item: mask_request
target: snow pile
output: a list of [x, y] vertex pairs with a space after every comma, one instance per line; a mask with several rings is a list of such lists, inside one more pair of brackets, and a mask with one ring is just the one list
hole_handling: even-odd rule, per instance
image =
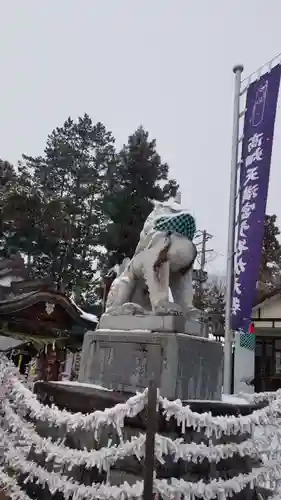
[[222, 400], [224, 403], [240, 405], [245, 405], [249, 404], [249, 402], [245, 397], [233, 395], [226, 394], [222, 394]]
[[[26, 386], [15, 368], [6, 358], [2, 357], [0, 361], [0, 394], [1, 412], [0, 441], [1, 450], [0, 473], [0, 483], [12, 499], [26, 500], [30, 498], [17, 482], [17, 478], [21, 473], [26, 476], [25, 482], [31, 481], [49, 488], [51, 495], [60, 492], [67, 499], [79, 500], [96, 498], [102, 500], [109, 499], [141, 499], [143, 494], [143, 482], [139, 481], [132, 485], [125, 483], [117, 487], [110, 485], [110, 469], [112, 465], [126, 457], [133, 456], [140, 460], [145, 455], [145, 433], [128, 441], [123, 440], [124, 418], [135, 416], [144, 409], [147, 402], [147, 390], [130, 398], [126, 402], [102, 411], [95, 411], [86, 415], [79, 413], [73, 414], [65, 410], [61, 411], [55, 406], [49, 407], [41, 404]], [[240, 474], [230, 479], [215, 479], [208, 482], [190, 482], [180, 479], [172, 478], [168, 480], [154, 478], [154, 491], [163, 498], [172, 499], [182, 496], [186, 499], [197, 497], [207, 500], [218, 498], [224, 500], [243, 490], [247, 486], [264, 485], [269, 483], [277, 485], [281, 478], [280, 450], [281, 430], [278, 419], [281, 411], [281, 392], [256, 395], [242, 395], [225, 401], [237, 404], [267, 400], [268, 404], [264, 408], [253, 411], [252, 415], [242, 416], [214, 417], [209, 413], [198, 413], [183, 405], [180, 400], [170, 401], [158, 395], [158, 404], [167, 420], [174, 418], [184, 434], [186, 427], [201, 430], [210, 440], [209, 444], [197, 443], [186, 443], [183, 438], [173, 439], [157, 434], [155, 438], [155, 458], [161, 463], [167, 455], [172, 456], [175, 462], [182, 460], [198, 463], [206, 459], [210, 462], [217, 463], [222, 459], [230, 458], [237, 454], [242, 457], [246, 456], [254, 458], [264, 457], [263, 465], [246, 474]], [[69, 432], [74, 432], [78, 429], [91, 431], [98, 440], [98, 431], [105, 426], [114, 427], [119, 435], [119, 444], [112, 447], [111, 443], [101, 449], [79, 450], [70, 448], [60, 441], [54, 442], [47, 438], [41, 437], [36, 431], [35, 423], [30, 423], [30, 418], [34, 421], [44, 421], [57, 427], [62, 427]], [[81, 484], [62, 473], [50, 472], [30, 459], [31, 448], [34, 454], [44, 454], [46, 463], [52, 461], [58, 465], [64, 464], [69, 472], [76, 466], [90, 468], [95, 467], [107, 473], [107, 484], [94, 483], [89, 486]], [[248, 433], [251, 438], [239, 443], [212, 444], [211, 436], [219, 437]]]

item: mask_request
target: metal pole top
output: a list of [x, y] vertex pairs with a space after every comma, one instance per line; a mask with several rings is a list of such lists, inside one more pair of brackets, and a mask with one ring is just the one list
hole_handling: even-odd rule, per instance
[[242, 73], [244, 69], [244, 66], [241, 64], [236, 64], [233, 68], [233, 72], [235, 73], [240, 72]]

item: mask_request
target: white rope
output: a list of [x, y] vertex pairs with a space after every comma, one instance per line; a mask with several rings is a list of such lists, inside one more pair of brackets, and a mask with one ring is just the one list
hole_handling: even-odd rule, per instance
[[[126, 482], [119, 487], [102, 484], [84, 486], [67, 477], [54, 472], [50, 473], [42, 467], [27, 460], [30, 450], [46, 454], [46, 461], [54, 460], [58, 464], [67, 464], [69, 469], [78, 465], [83, 465], [87, 468], [96, 467], [109, 473], [111, 465], [132, 454], [141, 459], [145, 452], [145, 438], [143, 434], [119, 445], [104, 447], [99, 450], [77, 450], [69, 448], [60, 442], [54, 442], [37, 434], [33, 424], [26, 423], [23, 416], [28, 414], [35, 420], [42, 421], [57, 427], [64, 425], [69, 433], [81, 428], [94, 433], [97, 439], [98, 430], [105, 426], [114, 426], [120, 435], [126, 417], [136, 416], [147, 404], [147, 390], [105, 411], [96, 411], [86, 415], [61, 411], [55, 406], [49, 407], [42, 405], [20, 379], [17, 370], [4, 357], [0, 361], [0, 396], [2, 400], [2, 428], [0, 436], [1, 445], [4, 449], [4, 464], [0, 471], [0, 483], [7, 491], [12, 500], [25, 500], [29, 498], [17, 483], [16, 478], [7, 475], [6, 468], [27, 475], [27, 480], [34, 480], [43, 486], [47, 484], [52, 494], [57, 491], [63, 492], [64, 498], [76, 500], [95, 498], [102, 500], [109, 498], [114, 500], [137, 499], [142, 498], [143, 486], [141, 481], [130, 487]], [[182, 438], [173, 440], [157, 434], [155, 451], [156, 459], [163, 463], [165, 455], [172, 455], [175, 462], [181, 459], [196, 463], [206, 459], [210, 462], [218, 462], [222, 459], [231, 458], [235, 454], [257, 458], [264, 456], [270, 459], [262, 467], [257, 468], [248, 474], [241, 474], [229, 480], [218, 479], [205, 483], [201, 481], [193, 483], [173, 478], [169, 481], [154, 479], [154, 492], [168, 499], [178, 498], [182, 494], [186, 500], [195, 496], [207, 500], [218, 497], [223, 500], [241, 491], [247, 486], [262, 485], [269, 482], [276, 484], [281, 478], [281, 430], [280, 425], [281, 403], [281, 390], [274, 393], [265, 393], [245, 396], [250, 403], [268, 402], [264, 408], [254, 411], [251, 415], [214, 417], [209, 413], [200, 414], [191, 410], [189, 406], [183, 406], [180, 400], [170, 401], [158, 395], [158, 403], [162, 410], [166, 419], [175, 418], [183, 433], [187, 427], [204, 432], [207, 437], [249, 433], [252, 437], [240, 443], [208, 444], [184, 443]], [[264, 435], [258, 436], [253, 433], [258, 427], [262, 428]], [[281, 498], [277, 490], [274, 499]], [[276, 444], [272, 447], [273, 438]], [[8, 433], [5, 439], [5, 433], [8, 429]]]
[[276, 418], [276, 414], [281, 411], [281, 398], [276, 400], [272, 403], [261, 409], [252, 412], [252, 414], [243, 416], [221, 416], [213, 417], [210, 412], [201, 413], [193, 412], [189, 406], [184, 406], [180, 400], [170, 401], [165, 398], [159, 397], [159, 405], [163, 408], [166, 419], [175, 418], [178, 426], [181, 426], [183, 434], [187, 428], [191, 427], [196, 430], [203, 430], [208, 438], [214, 435], [219, 438], [223, 435], [234, 435], [247, 433], [251, 434], [256, 426], [262, 426], [274, 424]]
[[[47, 485], [52, 495], [57, 492], [61, 492], [67, 500], [71, 497], [76, 500], [89, 499], [96, 498], [102, 500], [110, 498], [120, 500], [124, 499], [141, 498], [143, 490], [143, 481], [136, 482], [132, 487], [125, 483], [117, 487], [104, 484], [86, 486], [82, 485], [55, 472], [49, 472], [42, 467], [30, 461], [27, 461], [25, 457], [28, 452], [19, 447], [15, 448], [6, 436], [2, 433], [1, 438], [1, 445], [6, 448], [4, 452], [4, 456], [5, 464], [15, 472], [26, 475], [25, 484], [29, 481], [35, 481], [43, 486]], [[209, 500], [218, 496], [221, 500], [225, 500], [230, 496], [243, 490], [248, 486], [252, 488], [260, 483], [270, 479], [281, 478], [281, 467], [280, 463], [272, 462], [263, 467], [255, 469], [251, 472], [247, 474], [240, 474], [233, 478], [226, 480], [219, 479], [213, 480], [208, 483], [201, 481], [194, 483], [172, 478], [168, 481], [154, 479], [154, 492], [159, 494], [165, 498], [172, 499], [181, 495], [188, 499], [191, 495], [196, 496], [205, 500]]]
[[48, 422], [49, 425], [53, 425], [57, 427], [65, 426], [70, 433], [79, 429], [94, 431], [97, 437], [98, 430], [102, 427], [110, 425], [115, 426], [120, 436], [124, 423], [125, 417], [133, 417], [140, 413], [144, 408], [147, 400], [147, 389], [142, 393], [138, 393], [134, 396], [130, 398], [124, 403], [120, 403], [111, 408], [106, 409], [103, 411], [95, 411], [89, 414], [75, 413], [71, 413], [65, 410], [60, 411], [56, 406], [47, 407], [39, 402], [34, 394], [17, 378], [15, 368], [9, 363], [0, 363], [0, 370], [3, 383], [2, 391], [6, 391], [13, 400], [17, 408], [22, 412], [29, 413], [32, 419]]
[[[85, 465], [86, 468], [96, 467], [100, 470], [108, 471], [111, 466], [117, 461], [133, 455], [140, 459], [145, 455], [145, 434], [133, 438], [117, 446], [104, 447], [98, 450], [80, 450], [69, 448], [59, 441], [56, 443], [52, 442], [50, 438], [42, 438], [35, 430], [33, 424], [28, 424], [14, 412], [9, 403], [5, 402], [2, 409], [5, 422], [5, 429], [7, 428], [22, 439], [27, 446], [34, 447], [37, 453], [46, 453], [46, 461], [54, 460], [59, 464], [65, 463], [70, 467]], [[223, 459], [231, 458], [236, 454], [242, 457], [247, 456], [252, 458], [256, 458], [269, 451], [273, 437], [281, 443], [281, 429], [273, 426], [267, 436], [259, 436], [254, 439], [250, 438], [240, 443], [231, 443], [212, 445], [210, 442], [209, 446], [203, 443], [198, 444], [194, 443], [184, 443], [182, 438], [173, 440], [167, 437], [157, 434], [155, 438], [155, 451], [156, 457], [159, 462], [163, 462], [163, 457], [167, 455], [173, 455], [175, 463], [180, 459], [196, 463], [208, 458], [208, 461], [217, 463]]]
[[[5, 378], [6, 382], [11, 388], [10, 394], [19, 410], [30, 413], [31, 418], [46, 422], [57, 427], [66, 426], [67, 431], [71, 432], [80, 429], [94, 431], [96, 436], [101, 427], [111, 425], [115, 427], [120, 435], [126, 417], [133, 417], [143, 410], [147, 401], [147, 390], [128, 399], [126, 403], [122, 403], [103, 411], [98, 411], [85, 415], [78, 413], [73, 414], [64, 410], [60, 411], [56, 406], [49, 407], [41, 404], [33, 393], [15, 376], [14, 371], [7, 365], [1, 368], [6, 374]], [[183, 406], [180, 400], [170, 401], [165, 398], [159, 397], [158, 402], [163, 409], [167, 420], [174, 416], [183, 433], [188, 426], [196, 430], [203, 430], [207, 437], [214, 435], [218, 438], [223, 435], [234, 435], [244, 433], [252, 433], [255, 426], [262, 426], [274, 424], [276, 413], [281, 412], [281, 397], [277, 398], [264, 408], [254, 411], [251, 415], [241, 416], [222, 416], [214, 417], [209, 413], [200, 414], [191, 410], [189, 406]]]
[[0, 483], [2, 490], [2, 491], [6, 492], [10, 499], [13, 500], [30, 500], [30, 498], [20, 487], [17, 483], [16, 479], [6, 474], [3, 467], [0, 467]]

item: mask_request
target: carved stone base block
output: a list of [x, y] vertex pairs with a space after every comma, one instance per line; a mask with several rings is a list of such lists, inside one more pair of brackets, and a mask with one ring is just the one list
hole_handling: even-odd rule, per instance
[[203, 338], [174, 332], [157, 332], [134, 330], [128, 331], [99, 329], [93, 332], [87, 332], [84, 338], [79, 377], [79, 382], [94, 384], [110, 389], [126, 392], [134, 392], [145, 389], [152, 374], [156, 377], [162, 396], [172, 399], [179, 398], [184, 399], [221, 400], [223, 351], [220, 343]]
[[99, 326], [99, 330], [130, 331], [139, 330], [140, 331], [146, 330], [152, 332], [175, 332], [179, 333], [185, 331], [185, 325], [186, 321], [184, 316], [162, 315], [143, 315], [119, 315], [103, 314], [100, 320]]

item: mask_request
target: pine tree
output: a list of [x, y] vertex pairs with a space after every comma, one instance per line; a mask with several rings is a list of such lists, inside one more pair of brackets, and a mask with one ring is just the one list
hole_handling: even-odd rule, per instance
[[13, 187], [16, 182], [16, 172], [14, 168], [10, 163], [6, 161], [0, 160], [0, 256], [4, 257], [8, 256], [7, 244], [6, 243], [8, 238], [12, 231], [12, 227], [5, 213], [5, 208], [10, 197]]
[[223, 335], [224, 331], [225, 311], [225, 286], [224, 279], [219, 277], [212, 277], [204, 284], [201, 295], [196, 294], [196, 289], [194, 296], [194, 306], [204, 312], [204, 322], [207, 322], [209, 327], [210, 333], [218, 335]]
[[280, 231], [276, 223], [277, 221], [277, 215], [266, 215], [264, 225], [264, 233], [262, 250], [261, 269], [261, 278], [269, 279], [272, 274], [272, 267], [280, 268], [281, 247], [279, 241], [277, 237], [280, 235]]
[[33, 171], [33, 185], [44, 201], [41, 224], [42, 236], [40, 243], [41, 253], [35, 258], [35, 266], [51, 276], [58, 283], [65, 283], [79, 296], [89, 287], [94, 275], [93, 263], [99, 254], [97, 247], [99, 243], [99, 235], [105, 226], [105, 219], [102, 210], [104, 193], [107, 188], [106, 180], [108, 172], [115, 159], [114, 139], [102, 123], [93, 124], [91, 118], [86, 114], [75, 123], [70, 117], [62, 127], [57, 128], [48, 136], [44, 156], [35, 158], [24, 155], [25, 166]]
[[209, 280], [205, 292], [205, 303], [206, 307], [205, 310], [208, 321], [212, 328], [212, 333], [217, 334], [224, 335], [225, 309], [225, 283], [223, 278], [216, 277]]
[[1, 172], [1, 214], [2, 241], [1, 246], [1, 254], [6, 257], [20, 251], [29, 258], [33, 254], [34, 244], [40, 235], [40, 218], [41, 202], [40, 198], [32, 188], [31, 178], [30, 173], [20, 166], [17, 170], [6, 162], [1, 162], [0, 168]]
[[0, 191], [2, 196], [7, 189], [7, 187], [12, 185], [16, 178], [16, 172], [13, 166], [8, 162], [0, 159]]
[[153, 208], [152, 200], [164, 201], [176, 195], [178, 185], [175, 180], [168, 180], [169, 167], [166, 163], [162, 163], [161, 158], [156, 149], [156, 140], [150, 140], [148, 132], [140, 127], [128, 138], [128, 143], [124, 145], [116, 159], [116, 164], [112, 166], [108, 173], [108, 193], [104, 200], [104, 212], [110, 221], [101, 237], [101, 241], [107, 249], [106, 264], [108, 269], [116, 264], [120, 264], [125, 257], [132, 257], [139, 240], [139, 236], [145, 220]]
[[267, 293], [280, 285], [281, 279], [281, 247], [278, 238], [280, 231], [277, 225], [277, 215], [266, 215], [264, 223], [264, 232], [262, 250], [260, 273], [258, 285], [259, 293], [259, 298], [261, 298]]
[[[157, 152], [155, 140], [150, 140], [146, 131], [141, 127], [128, 139], [128, 143], [116, 155], [113, 137], [101, 123], [93, 124], [89, 116], [85, 115], [76, 121], [69, 118], [62, 126], [57, 128], [48, 136], [44, 154], [39, 157], [23, 155], [23, 162], [19, 164], [17, 170], [10, 168], [9, 175], [13, 180], [13, 188], [6, 189], [5, 206], [1, 213], [5, 220], [5, 238], [0, 243], [5, 250], [10, 252], [19, 251], [26, 256], [34, 271], [34, 276], [51, 276], [55, 285], [67, 284], [68, 289], [94, 304], [97, 298], [98, 280], [95, 271], [95, 261], [100, 271], [106, 260], [106, 268], [122, 261], [125, 256], [132, 256], [139, 240], [139, 235], [145, 220], [152, 209], [152, 200], [164, 201], [176, 195], [178, 186], [175, 180], [168, 180], [169, 167], [161, 159]], [[101, 252], [102, 246], [106, 250]]]

